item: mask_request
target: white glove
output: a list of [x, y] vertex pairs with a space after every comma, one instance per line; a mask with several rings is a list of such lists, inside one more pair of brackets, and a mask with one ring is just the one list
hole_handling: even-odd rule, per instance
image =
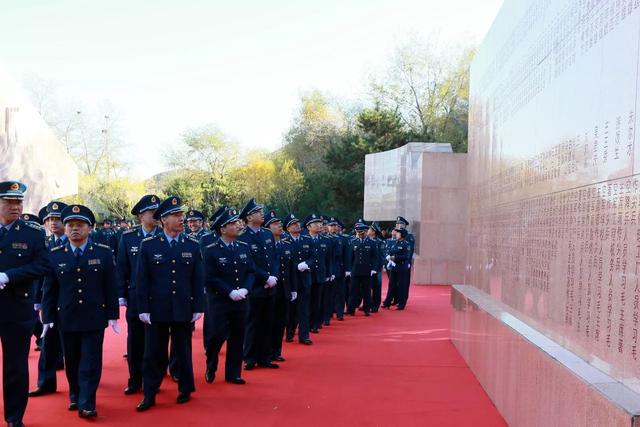
[[150, 315], [150, 313], [140, 313], [139, 316], [140, 321], [141, 321], [146, 324], [151, 324]]
[[372, 277], [377, 274], [377, 271], [373, 270], [371, 270], [371, 275], [370, 273], [371, 277]]
[[333, 281], [334, 281], [336, 276], [335, 275], [331, 275], [331, 276], [330, 280]]
[[241, 295], [238, 290], [232, 290], [229, 295], [230, 298], [235, 302], [239, 301], [242, 299], [243, 299]]
[[385, 259], [388, 261], [390, 261], [391, 256], [389, 255], [387, 255]]
[[0, 284], [5, 285], [9, 283], [9, 279], [6, 273], [2, 272], [0, 272]]
[[127, 306], [127, 299], [125, 298], [118, 298], [118, 302], [119, 306]]
[[42, 309], [42, 305], [40, 304], [36, 304], [38, 303], [34, 304], [34, 311], [40, 311]]
[[202, 317], [204, 313], [193, 313], [191, 321], [192, 323], [197, 321]]
[[237, 291], [244, 300], [248, 294], [248, 290], [244, 288], [242, 288], [238, 290]]
[[310, 269], [306, 262], [302, 261], [304, 262], [299, 263], [297, 267], [300, 272], [302, 272]]
[[43, 330], [41, 335], [40, 338], [44, 338], [47, 333], [48, 330], [53, 328], [54, 327], [54, 323], [45, 323], [47, 324], [43, 324]]
[[297, 292], [291, 292], [291, 302], [295, 301], [297, 298]]
[[269, 276], [266, 283], [269, 288], [275, 287], [278, 279], [274, 276]]
[[387, 270], [389, 270], [393, 267], [396, 266], [394, 265], [396, 264], [391, 261], [390, 260], [386, 267]]
[[351, 272], [350, 271], [346, 271], [348, 272], [345, 272], [345, 277], [349, 277], [351, 276]]
[[411, 268], [411, 264], [409, 263], [407, 268], [410, 269]]
[[120, 334], [120, 330], [117, 323], [117, 320], [113, 319], [109, 320], [108, 319], [108, 324], [113, 330], [116, 334]]

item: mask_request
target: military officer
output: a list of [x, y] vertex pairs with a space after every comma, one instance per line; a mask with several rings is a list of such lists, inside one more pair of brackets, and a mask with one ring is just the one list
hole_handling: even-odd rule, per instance
[[192, 209], [186, 214], [187, 224], [190, 231], [188, 235], [198, 241], [207, 233], [207, 229], [203, 227], [204, 221], [204, 215], [202, 212]]
[[390, 255], [397, 241], [397, 232], [394, 228], [391, 233], [391, 237], [385, 241], [385, 258], [387, 262], [385, 267], [387, 271], [388, 281], [388, 287], [386, 297], [381, 307], [389, 309], [393, 305], [397, 305], [397, 289], [398, 291], [397, 283], [396, 264], [392, 261], [390, 261]]
[[[41, 351], [38, 364], [38, 373], [37, 388], [29, 393], [29, 397], [36, 397], [48, 394], [53, 393], [57, 390], [57, 377], [56, 372], [59, 367], [63, 367], [63, 357], [62, 338], [57, 327], [56, 330], [48, 333], [43, 339]], [[61, 217], [63, 209], [67, 207], [65, 203], [58, 201], [53, 201], [44, 206], [43, 220], [51, 234], [47, 239], [45, 243], [47, 250], [66, 245], [67, 239]], [[42, 309], [42, 293], [43, 281], [38, 281], [38, 285], [36, 289], [34, 310], [39, 311]]]
[[145, 347], [143, 362], [143, 381], [144, 397], [137, 407], [137, 411], [146, 411], [155, 405], [155, 398], [168, 366], [168, 343], [170, 335], [178, 364], [179, 374], [177, 404], [189, 402], [191, 394], [195, 389], [191, 349], [192, 323], [200, 319], [204, 312], [204, 272], [198, 242], [184, 235], [183, 222], [184, 212], [179, 197], [171, 196], [162, 202], [152, 216], [162, 222], [163, 232], [142, 240], [138, 257], [138, 269], [136, 277], [136, 300], [140, 320], [146, 324]]
[[310, 263], [306, 263], [310, 271], [311, 281], [310, 304], [311, 309], [310, 330], [313, 333], [318, 333], [322, 325], [322, 294], [323, 288], [331, 279], [333, 266], [331, 261], [331, 241], [327, 238], [321, 235], [323, 228], [323, 222], [321, 216], [316, 214], [310, 214], [305, 219], [305, 225], [309, 234], [311, 245], [311, 256]]
[[[411, 261], [415, 252], [415, 238], [413, 234], [408, 231], [407, 227], [409, 226], [409, 222], [402, 216], [398, 216], [396, 219], [396, 229], [407, 229], [407, 235], [405, 239], [408, 244], [409, 242], [410, 248], [410, 259], [409, 263], [411, 263]], [[409, 264], [409, 268], [412, 266]]]
[[309, 336], [310, 328], [311, 271], [309, 265], [313, 264], [312, 243], [310, 236], [301, 234], [301, 222], [292, 212], [284, 218], [284, 224], [290, 237], [286, 239], [290, 243], [292, 248], [295, 278], [297, 285], [297, 297], [296, 301], [291, 302], [289, 308], [290, 310], [287, 324], [286, 337], [286, 342], [292, 342], [297, 327], [298, 329], [298, 339], [301, 344], [309, 345], [313, 344]]
[[404, 310], [408, 299], [410, 279], [410, 266], [412, 250], [412, 246], [406, 239], [408, 232], [405, 228], [396, 229], [397, 242], [393, 247], [389, 254], [389, 260], [395, 264], [395, 269], [397, 277], [397, 295], [398, 303], [397, 310]]
[[263, 206], [258, 204], [251, 198], [240, 212], [239, 218], [245, 220], [247, 225], [243, 234], [237, 239], [247, 244], [250, 248], [254, 264], [254, 285], [249, 296], [249, 303], [244, 348], [245, 370], [250, 370], [257, 366], [275, 369], [280, 367], [271, 360], [271, 335], [273, 327], [273, 321], [275, 301], [275, 290], [278, 280], [280, 266], [277, 257], [274, 239], [272, 232], [261, 227], [264, 221]]
[[115, 254], [118, 245], [117, 236], [115, 231], [112, 227], [113, 222], [109, 218], [102, 220], [102, 229], [98, 230], [93, 234], [92, 238], [96, 243], [100, 243], [109, 246]]
[[247, 298], [254, 284], [254, 264], [250, 246], [237, 240], [241, 229], [238, 213], [234, 208], [222, 212], [212, 224], [212, 229], [219, 233], [219, 239], [205, 248], [204, 257], [206, 284], [206, 297], [207, 301], [205, 317], [206, 329], [205, 344], [207, 365], [205, 379], [208, 384], [214, 381], [218, 363], [219, 353], [226, 340], [227, 344], [225, 367], [225, 380], [230, 383], [241, 385], [246, 383], [241, 376], [247, 305]]
[[336, 258], [335, 251], [337, 250], [338, 240], [330, 231], [329, 216], [322, 215], [322, 228], [321, 235], [329, 244], [328, 248], [331, 269], [330, 270], [330, 280], [325, 283], [321, 288], [320, 304], [321, 316], [319, 327], [329, 326], [333, 314], [335, 293], [335, 280]]
[[385, 243], [381, 238], [382, 232], [378, 224], [374, 222], [367, 231], [367, 236], [377, 244], [377, 256], [376, 269], [379, 273], [372, 277], [371, 290], [371, 306], [370, 311], [373, 313], [377, 313], [380, 307], [381, 303], [382, 279], [382, 273], [385, 260], [385, 256], [384, 251], [385, 247]]
[[280, 266], [275, 298], [274, 317], [271, 344], [271, 356], [272, 360], [281, 362], [285, 360], [282, 354], [282, 345], [289, 312], [289, 304], [297, 299], [297, 286], [292, 246], [290, 242], [282, 239], [284, 231], [282, 221], [276, 215], [274, 211], [270, 211], [265, 219], [263, 226], [269, 229], [273, 235], [278, 259]]
[[[204, 249], [210, 244], [215, 242], [219, 237], [217, 231], [211, 227], [208, 232], [201, 237], [200, 242], [200, 248], [202, 253], [204, 253]], [[210, 224], [213, 224], [219, 215], [229, 209], [226, 205], [222, 205], [214, 212], [210, 218]]]
[[119, 304], [126, 307], [127, 333], [127, 360], [129, 372], [128, 384], [124, 391], [127, 396], [141, 391], [143, 374], [142, 369], [145, 344], [145, 326], [139, 318], [138, 306], [136, 300], [136, 280], [138, 260], [141, 242], [146, 238], [162, 233], [153, 216], [161, 201], [157, 195], [150, 194], [142, 197], [132, 208], [131, 213], [139, 219], [140, 226], [124, 232], [120, 241], [117, 256], [117, 276]]
[[357, 237], [351, 240], [349, 248], [349, 260], [346, 275], [351, 277], [351, 284], [348, 313], [353, 316], [360, 300], [363, 299], [363, 309], [365, 316], [369, 316], [371, 304], [371, 278], [378, 273], [376, 268], [378, 261], [377, 248], [377, 244], [366, 236], [366, 231], [370, 228], [363, 219], [358, 219], [355, 225]]
[[3, 388], [4, 416], [9, 426], [23, 426], [22, 421], [27, 404], [29, 379], [28, 359], [30, 340], [36, 319], [36, 313], [33, 308], [33, 283], [44, 275], [49, 270], [43, 232], [39, 227], [20, 219], [26, 185], [17, 181], [0, 181], [0, 335], [3, 357]]
[[344, 227], [342, 223], [338, 218], [330, 217], [329, 222], [329, 228], [331, 236], [335, 239], [334, 244], [333, 260], [334, 266], [334, 292], [331, 311], [328, 316], [331, 317], [334, 311], [338, 321], [344, 321], [345, 294], [346, 282], [345, 273], [345, 269], [347, 257], [346, 253], [349, 246], [349, 239], [341, 233]]
[[93, 418], [97, 416], [96, 405], [96, 393], [101, 379], [104, 330], [109, 324], [118, 333], [117, 321], [119, 314], [113, 253], [108, 246], [91, 242], [88, 237], [95, 220], [92, 211], [84, 206], [74, 204], [64, 208], [61, 213], [67, 239], [64, 245], [55, 247], [49, 252], [50, 271], [46, 277], [43, 288], [43, 313], [44, 335], [55, 326], [61, 332], [65, 358], [65, 369], [69, 386], [70, 410], [77, 410], [81, 418]]

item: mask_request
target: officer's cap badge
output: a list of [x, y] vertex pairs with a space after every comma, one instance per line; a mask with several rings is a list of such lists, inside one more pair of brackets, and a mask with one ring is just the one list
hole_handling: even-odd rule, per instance
[[72, 212], [74, 213], [78, 213], [80, 212], [80, 208], [77, 206], [73, 206], [72, 208]]
[[152, 196], [151, 201], [153, 203], [157, 202], [156, 201], [156, 197], [154, 196]]
[[58, 210], [59, 207], [57, 203], [53, 203], [52, 205], [52, 209], [57, 210]]
[[13, 191], [17, 191], [19, 188], [19, 184], [14, 182], [14, 183], [11, 184], [10, 189]]
[[177, 205], [177, 199], [175, 198], [173, 198], [171, 203], [173, 204], [171, 205]]

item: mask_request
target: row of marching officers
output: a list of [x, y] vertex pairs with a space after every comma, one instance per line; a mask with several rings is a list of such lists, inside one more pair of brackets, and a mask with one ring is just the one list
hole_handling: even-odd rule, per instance
[[[407, 231], [398, 230], [399, 240], [391, 250], [384, 250], [384, 244], [366, 236], [369, 226], [361, 219], [355, 222], [356, 237], [344, 236], [339, 221], [312, 213], [303, 220], [290, 213], [282, 220], [270, 211], [265, 219], [264, 208], [252, 199], [239, 211], [222, 206], [214, 215], [210, 232], [196, 237], [183, 232], [184, 210], [179, 197], [172, 196], [162, 201], [155, 195], [146, 195], [132, 208], [141, 225], [121, 234], [116, 264], [111, 247], [91, 241], [90, 233], [96, 221], [93, 212], [83, 205], [52, 202], [44, 208], [65, 232], [52, 234], [46, 246], [44, 230], [20, 218], [26, 185], [16, 181], [0, 182], [0, 335], [3, 344], [5, 418], [10, 425], [21, 425], [27, 401], [29, 338], [35, 324], [34, 308], [41, 311], [44, 345], [41, 361], [51, 343], [61, 343], [69, 389], [69, 410], [76, 410], [83, 419], [97, 417], [96, 392], [101, 378], [104, 334], [108, 325], [118, 334], [119, 306], [126, 306], [129, 379], [125, 394], [144, 393], [136, 409], [143, 412], [155, 406], [155, 398], [172, 359], [178, 384], [177, 403], [187, 403], [195, 389], [192, 352], [193, 324], [204, 316], [203, 332], [206, 357], [206, 383], [215, 381], [221, 347], [227, 342], [224, 381], [243, 385], [242, 369], [277, 368], [282, 358], [282, 340], [293, 341], [296, 331], [300, 344], [311, 345], [310, 335], [329, 325], [333, 316], [343, 321], [345, 311], [353, 316], [362, 300], [365, 316], [371, 311], [371, 289], [374, 277], [382, 273], [383, 265], [408, 267], [412, 245], [402, 243]], [[33, 282], [41, 283], [42, 292], [33, 306]], [[34, 397], [44, 394], [40, 381]]]

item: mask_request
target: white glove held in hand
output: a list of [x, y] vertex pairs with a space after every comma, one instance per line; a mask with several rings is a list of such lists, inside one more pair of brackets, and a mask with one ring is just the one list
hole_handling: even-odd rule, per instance
[[348, 272], [345, 272], [345, 277], [349, 277], [351, 276], [351, 272], [350, 271], [346, 271]]
[[269, 276], [266, 283], [269, 288], [275, 287], [278, 279], [274, 276]]
[[371, 270], [371, 277], [377, 274], [377, 271]]
[[297, 298], [297, 292], [291, 292], [291, 302], [295, 301]]
[[191, 321], [192, 323], [197, 321], [198, 320], [203, 317], [203, 313], [193, 313]]
[[48, 331], [48, 330], [53, 328], [54, 327], [54, 323], [45, 323], [47, 324], [43, 324], [43, 330], [41, 335], [40, 338], [44, 338]]
[[304, 262], [299, 263], [297, 267], [300, 272], [302, 272], [310, 269], [306, 262], [302, 261]]
[[237, 291], [241, 297], [241, 299], [245, 299], [248, 294], [248, 290], [244, 288], [242, 288]]
[[146, 324], [151, 324], [150, 315], [150, 313], [140, 313], [139, 316], [140, 321], [141, 321]]
[[117, 320], [113, 319], [112, 320], [108, 320], [108, 324], [113, 330], [116, 334], [120, 334], [120, 330], [117, 324]]
[[127, 299], [125, 298], [118, 298], [118, 302], [119, 306], [127, 306]]

